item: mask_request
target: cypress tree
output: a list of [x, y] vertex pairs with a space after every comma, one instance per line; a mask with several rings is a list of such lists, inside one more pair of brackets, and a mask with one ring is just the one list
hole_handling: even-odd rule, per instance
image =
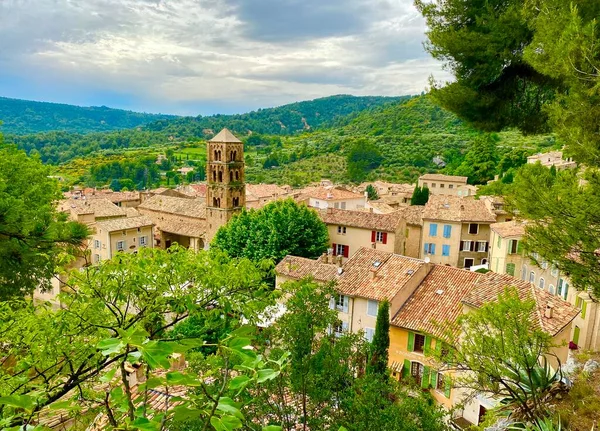
[[387, 367], [389, 355], [389, 349], [390, 341], [389, 332], [390, 326], [389, 305], [389, 301], [384, 301], [379, 304], [375, 331], [371, 346], [371, 352], [367, 369], [367, 374], [385, 376], [387, 373]]

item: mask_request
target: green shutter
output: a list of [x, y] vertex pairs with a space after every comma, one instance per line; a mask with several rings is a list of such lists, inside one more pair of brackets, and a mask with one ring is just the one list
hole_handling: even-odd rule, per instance
[[409, 360], [405, 359], [404, 362], [402, 371], [402, 375], [403, 379], [407, 378], [410, 374], [410, 370], [411, 364]]
[[580, 328], [577, 326], [575, 326], [574, 330], [573, 339], [573, 343], [577, 345], [578, 345], [579, 341], [580, 332]]
[[409, 332], [408, 335], [408, 340], [407, 351], [411, 352], [415, 351], [414, 350], [415, 335], [413, 332]]
[[426, 334], [424, 341], [424, 354], [428, 356], [430, 355], [431, 351], [431, 337], [430, 337], [427, 335]]
[[424, 366], [423, 373], [421, 381], [421, 387], [425, 389], [427, 389], [429, 386], [430, 371], [430, 367], [426, 366]]
[[519, 240], [517, 242], [517, 254], [521, 254], [522, 252], [522, 242], [523, 241]]
[[442, 341], [438, 339], [436, 339], [435, 342], [435, 350], [436, 356], [437, 358], [441, 358], [442, 346]]
[[450, 398], [451, 392], [451, 385], [452, 387], [451, 379], [449, 376], [445, 376], [444, 378], [445, 386], [445, 391], [444, 393], [446, 398]]
[[435, 389], [437, 386], [437, 377], [438, 373], [437, 371], [432, 369], [430, 375], [430, 387], [431, 387]]
[[582, 302], [581, 315], [582, 319], [585, 319], [586, 313], [587, 303], [584, 299]]

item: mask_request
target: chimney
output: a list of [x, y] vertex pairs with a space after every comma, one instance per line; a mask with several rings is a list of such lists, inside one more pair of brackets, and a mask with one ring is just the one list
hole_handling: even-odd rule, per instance
[[339, 268], [343, 267], [342, 266], [342, 262], [343, 260], [342, 256], [337, 256], [336, 259], [336, 263]]
[[545, 310], [544, 315], [545, 317], [549, 319], [553, 317], [553, 309], [554, 307], [552, 303], [548, 303]]
[[371, 268], [370, 271], [370, 278], [371, 280], [375, 280], [377, 276], [377, 269], [375, 268]]
[[373, 213], [374, 211], [373, 207], [370, 207], [369, 210], [370, 213]]
[[321, 257], [321, 259], [320, 259], [322, 263], [327, 263], [327, 258], [328, 254], [325, 252], [324, 252]]

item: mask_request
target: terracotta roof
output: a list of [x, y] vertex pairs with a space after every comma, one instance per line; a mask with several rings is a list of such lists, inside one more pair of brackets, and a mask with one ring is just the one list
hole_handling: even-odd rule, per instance
[[380, 214], [363, 211], [355, 211], [331, 208], [319, 211], [319, 215], [325, 224], [348, 226], [371, 230], [390, 232], [395, 232], [401, 220], [401, 213], [397, 212], [386, 214]]
[[109, 232], [138, 228], [148, 226], [152, 226], [153, 224], [152, 220], [148, 217], [144, 216], [138, 216], [136, 217], [127, 217], [112, 219], [113, 220], [100, 221], [96, 223], [96, 228]]
[[466, 183], [468, 179], [468, 177], [464, 176], [454, 176], [439, 174], [424, 174], [418, 179], [423, 180], [432, 180], [454, 182]]
[[522, 237], [525, 233], [525, 224], [515, 220], [511, 221], [491, 224], [490, 227], [491, 229], [502, 237]]
[[206, 220], [191, 221], [187, 220], [177, 220], [174, 218], [168, 217], [156, 222], [157, 226], [160, 231], [162, 231], [178, 235], [189, 237], [199, 238], [203, 237], [206, 231]]
[[224, 128], [216, 135], [211, 139], [210, 138], [209, 142], [224, 143], [241, 143], [241, 141], [231, 132], [226, 128]]
[[128, 217], [136, 217], [140, 215], [139, 211], [137, 211], [137, 209], [133, 207], [126, 207], [125, 209], [127, 218]]
[[425, 208], [424, 206], [414, 205], [415, 206], [410, 206], [403, 208], [399, 210], [406, 221], [407, 224], [423, 226], [423, 215]]
[[[476, 287], [462, 300], [466, 304], [478, 308], [487, 303], [497, 300], [499, 294], [503, 292], [506, 287], [515, 287], [521, 300], [526, 300], [535, 299], [537, 306], [533, 313], [532, 318], [539, 328], [553, 336], [557, 334], [579, 314], [579, 309], [575, 307], [568, 302], [557, 296], [537, 287], [532, 283], [515, 278], [505, 274], [500, 274], [489, 272], [480, 278]], [[545, 310], [548, 305], [553, 306], [553, 314], [551, 318], [545, 317]]]
[[288, 190], [275, 184], [246, 184], [246, 192], [247, 200], [254, 200], [262, 198], [274, 197], [284, 195], [288, 193]]
[[70, 211], [73, 215], [94, 214], [96, 218], [113, 217], [126, 217], [126, 211], [119, 207], [109, 200], [105, 198], [95, 198], [93, 199], [71, 199], [61, 204], [61, 209], [64, 211]]
[[462, 298], [475, 288], [476, 281], [480, 278], [481, 274], [444, 265], [435, 265], [420, 285], [392, 319], [392, 325], [429, 334], [437, 337], [444, 338], [450, 322], [454, 323], [463, 310]]
[[423, 219], [427, 219], [462, 222], [485, 222], [492, 223], [496, 221], [496, 216], [490, 212], [483, 201], [455, 196], [435, 195], [431, 195], [426, 205], [423, 214]]
[[95, 194], [90, 195], [86, 195], [88, 199], [95, 199], [104, 198], [109, 200], [114, 203], [128, 201], [140, 200], [139, 192], [120, 192], [106, 191], [108, 192], [103, 192]]
[[369, 212], [369, 208], [371, 208], [381, 214], [388, 214], [394, 212], [398, 210], [397, 208], [394, 208], [387, 203], [382, 201], [368, 201], [366, 205], [368, 208], [363, 209]]
[[192, 199], [161, 195], [154, 195], [146, 200], [138, 206], [138, 208], [152, 211], [156, 211], [165, 213], [197, 218], [205, 218], [206, 216], [205, 200], [201, 199]]
[[315, 187], [307, 187], [301, 190], [301, 194], [309, 197], [310, 198], [325, 200], [334, 200], [357, 199], [364, 198], [364, 195], [353, 192], [340, 187], [336, 187], [330, 186], [324, 187], [319, 186]]
[[337, 269], [337, 265], [333, 264], [322, 263], [320, 260], [316, 260], [288, 255], [276, 266], [276, 274], [298, 280], [310, 276], [318, 281], [325, 282], [336, 280], [338, 276]]
[[424, 261], [370, 248], [360, 248], [343, 266], [343, 273], [338, 279], [337, 288], [339, 292], [349, 296], [359, 297], [377, 300], [391, 300], [403, 289], [406, 284], [422, 266], [426, 265]]

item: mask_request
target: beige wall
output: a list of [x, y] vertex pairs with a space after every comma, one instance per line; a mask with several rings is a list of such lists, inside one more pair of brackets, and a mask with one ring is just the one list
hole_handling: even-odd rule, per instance
[[[423, 259], [428, 256], [433, 263], [446, 264], [453, 266], [458, 266], [459, 250], [459, 244], [461, 236], [461, 227], [460, 223], [437, 220], [424, 220], [423, 225], [422, 236], [420, 243], [419, 257]], [[435, 244], [435, 254], [425, 254], [424, 249], [425, 244]], [[451, 233], [450, 238], [444, 238], [444, 225], [451, 225]], [[430, 236], [430, 226], [437, 223], [437, 236]], [[443, 245], [449, 245], [450, 249], [449, 256], [442, 256], [443, 252]]]
[[[137, 228], [125, 230], [125, 236], [122, 231], [108, 232], [98, 228], [90, 243], [91, 255], [91, 264], [97, 263], [98, 256], [101, 261], [111, 259], [117, 251], [117, 243], [120, 241], [125, 241], [125, 248], [123, 252], [133, 253], [140, 248], [140, 237], [146, 237], [146, 247], [153, 247], [153, 226], [146, 226], [141, 228]], [[100, 248], [97, 247], [96, 240], [100, 242]]]
[[[372, 248], [372, 230], [348, 226], [346, 226], [346, 234], [338, 233], [338, 226], [343, 228], [344, 226], [329, 224], [327, 224], [330, 241], [330, 247], [334, 244], [341, 244], [349, 246], [349, 258], [358, 251], [360, 247]], [[403, 248], [402, 237], [392, 232], [387, 232], [387, 243], [377, 242], [375, 246], [376, 249], [389, 252], [400, 253]]]
[[362, 197], [353, 199], [344, 199], [336, 200], [318, 199], [310, 197], [309, 200], [309, 206], [322, 209], [329, 208], [337, 208], [342, 209], [351, 210], [364, 209], [366, 202], [366, 198]]
[[418, 184], [419, 187], [427, 186], [429, 189], [431, 194], [440, 195], [449, 195], [458, 196], [459, 187], [465, 184], [464, 182], [456, 181], [425, 180], [420, 179], [419, 177]]

